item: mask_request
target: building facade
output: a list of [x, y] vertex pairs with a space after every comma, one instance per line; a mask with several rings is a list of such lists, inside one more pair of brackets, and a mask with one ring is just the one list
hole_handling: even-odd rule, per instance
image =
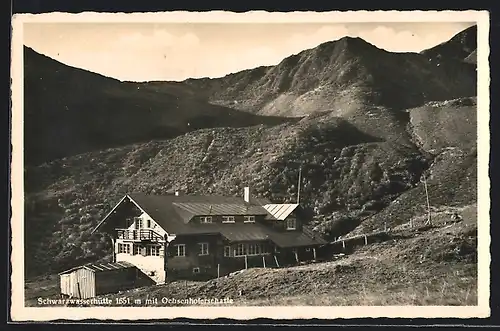
[[158, 196], [154, 195], [134, 194], [127, 194], [98, 225], [94, 230], [107, 233], [112, 239], [114, 251], [114, 260], [129, 262], [136, 266], [157, 283], [183, 278], [202, 279], [218, 277], [237, 270], [254, 267], [278, 267], [316, 259], [317, 248], [327, 242], [305, 228], [298, 204], [272, 204], [267, 199], [251, 198], [249, 187], [245, 187], [243, 197], [172, 195]]

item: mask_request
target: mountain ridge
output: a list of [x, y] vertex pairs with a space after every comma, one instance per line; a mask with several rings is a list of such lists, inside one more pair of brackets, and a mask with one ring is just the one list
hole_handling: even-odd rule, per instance
[[469, 56], [477, 50], [477, 25], [474, 25], [456, 34], [449, 40], [433, 47], [422, 51], [420, 53], [434, 60], [447, 58], [461, 61], [465, 60]]
[[155, 139], [171, 138], [183, 133], [201, 128], [223, 126], [235, 127], [262, 124], [274, 125], [295, 120], [272, 116], [260, 116], [242, 112], [222, 106], [209, 104], [195, 97], [196, 93], [185, 86], [174, 83], [163, 83], [159, 88], [154, 84], [145, 85], [136, 83], [127, 83], [79, 69], [63, 65], [30, 49], [25, 48], [24, 106], [26, 163], [38, 163], [91, 150]]
[[[432, 100], [442, 100], [473, 96], [476, 83], [474, 76], [475, 67], [471, 64], [451, 62], [435, 63], [429, 62], [427, 56], [416, 53], [392, 53], [378, 48], [359, 38], [345, 37], [339, 40], [324, 43], [286, 58], [274, 66], [261, 67], [231, 74], [222, 78], [206, 79], [191, 79], [184, 81], [189, 85], [205, 92], [206, 98], [212, 103], [260, 114], [288, 116], [303, 116], [313, 112], [343, 108], [353, 108], [348, 105], [354, 98], [362, 103], [375, 104], [391, 108], [404, 109], [418, 106]], [[414, 86], [407, 88], [399, 81], [408, 81], [414, 78], [418, 79]], [[412, 95], [412, 90], [420, 90], [423, 95]], [[392, 82], [390, 86], [382, 86], [385, 81]], [[394, 95], [404, 95], [398, 100], [394, 100]]]

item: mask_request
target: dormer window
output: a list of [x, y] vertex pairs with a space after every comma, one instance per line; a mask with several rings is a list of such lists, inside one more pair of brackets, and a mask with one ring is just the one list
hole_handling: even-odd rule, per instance
[[210, 216], [202, 216], [204, 217], [200, 217], [200, 223], [212, 223], [212, 217]]
[[296, 230], [296, 219], [292, 218], [291, 219], [287, 219], [286, 222], [286, 229], [289, 230]]
[[223, 216], [222, 219], [222, 223], [235, 223], [235, 217], [233, 216]]
[[255, 223], [255, 216], [245, 216], [244, 224], [245, 223]]

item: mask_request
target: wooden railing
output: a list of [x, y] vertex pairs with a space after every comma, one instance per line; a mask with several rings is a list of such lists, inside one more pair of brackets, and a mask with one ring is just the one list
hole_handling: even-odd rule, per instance
[[153, 230], [149, 229], [130, 230], [128, 229], [116, 229], [117, 233], [117, 237], [118, 239], [122, 239], [138, 241], [159, 241], [163, 240], [163, 238], [160, 234]]

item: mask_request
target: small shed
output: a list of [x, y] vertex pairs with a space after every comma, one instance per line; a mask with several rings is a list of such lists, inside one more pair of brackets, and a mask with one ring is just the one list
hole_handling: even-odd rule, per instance
[[139, 281], [141, 272], [137, 267], [130, 263], [121, 261], [112, 263], [100, 264], [88, 264], [76, 267], [59, 273], [60, 279], [60, 286], [61, 294], [71, 297], [85, 299], [94, 297], [101, 294], [112, 293], [137, 287], [142, 285]]

